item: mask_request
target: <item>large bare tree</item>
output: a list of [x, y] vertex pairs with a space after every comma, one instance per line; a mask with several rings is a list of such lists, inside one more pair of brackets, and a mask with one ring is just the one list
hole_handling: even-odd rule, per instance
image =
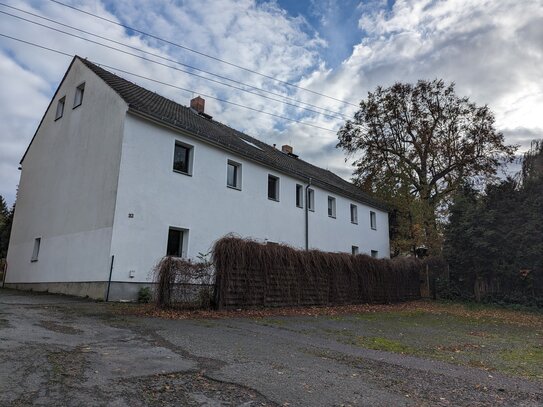
[[348, 120], [338, 132], [339, 144], [350, 156], [355, 156], [355, 180], [365, 188], [392, 197], [408, 194], [410, 202], [417, 201], [425, 207], [424, 229], [428, 232], [435, 223], [436, 209], [442, 205], [454, 191], [468, 179], [487, 179], [495, 175], [500, 163], [513, 160], [516, 147], [505, 144], [503, 134], [496, 130], [494, 115], [487, 106], [478, 106], [465, 97], [457, 97], [453, 83], [447, 85], [441, 80], [426, 81], [421, 79], [415, 84], [397, 83], [388, 88], [379, 87], [360, 103], [360, 108], [355, 114], [353, 120]]

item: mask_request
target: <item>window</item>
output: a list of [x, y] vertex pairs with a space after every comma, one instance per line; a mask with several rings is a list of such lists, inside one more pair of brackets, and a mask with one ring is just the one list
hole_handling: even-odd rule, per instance
[[73, 108], [75, 108], [81, 105], [82, 104], [85, 86], [85, 83], [81, 83], [76, 89]]
[[60, 99], [59, 100], [57, 106], [55, 117], [55, 121], [56, 120], [60, 119], [63, 115], [64, 108], [65, 102], [65, 96]]
[[372, 211], [370, 211], [370, 223], [371, 229], [376, 230], [376, 213]]
[[298, 184], [296, 186], [296, 206], [300, 208], [303, 208], [303, 186]]
[[358, 246], [354, 246], [353, 244], [352, 249], [352, 255], [358, 255], [359, 253], [359, 248]]
[[315, 211], [315, 205], [314, 196], [315, 198], [314, 190], [309, 188], [307, 191], [307, 200], [308, 210], [313, 211]]
[[268, 198], [272, 200], [279, 201], [279, 178], [272, 175], [268, 175]]
[[187, 175], [191, 175], [192, 169], [192, 155], [193, 147], [176, 141], [175, 146], [174, 155], [173, 170]]
[[31, 262], [37, 262], [38, 260], [39, 252], [40, 250], [41, 238], [36, 238], [34, 242], [34, 246], [32, 255], [31, 260]]
[[227, 165], [227, 186], [236, 189], [241, 190], [241, 164], [228, 160]]
[[356, 205], [352, 204], [350, 206], [350, 211], [351, 223], [356, 224], [358, 224], [357, 207]]
[[336, 200], [334, 197], [328, 196], [328, 216], [334, 218], [336, 217]]
[[185, 257], [186, 255], [186, 249], [188, 233], [188, 230], [178, 229], [169, 227], [166, 256]]
[[378, 251], [376, 250], [371, 250], [371, 257], [376, 258], [378, 258]]

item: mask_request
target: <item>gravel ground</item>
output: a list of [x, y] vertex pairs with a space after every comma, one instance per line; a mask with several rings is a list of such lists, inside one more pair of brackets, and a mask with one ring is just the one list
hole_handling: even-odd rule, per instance
[[[62, 296], [33, 294], [0, 289], [0, 406], [7, 406], [212, 406], [430, 406], [543, 405], [543, 387], [541, 381], [520, 378], [413, 356], [363, 348], [326, 333], [345, 329], [346, 322], [325, 317], [286, 317], [270, 320], [244, 318], [171, 320], [122, 315], [117, 304], [98, 303]], [[348, 320], [348, 327], [352, 329], [353, 322]]]

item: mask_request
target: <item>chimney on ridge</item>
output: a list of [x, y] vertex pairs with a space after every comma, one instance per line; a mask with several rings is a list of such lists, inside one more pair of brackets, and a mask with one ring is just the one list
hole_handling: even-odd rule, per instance
[[283, 145], [281, 149], [282, 152], [287, 154], [291, 155], [293, 154], [293, 150], [292, 146], [288, 145]]
[[205, 99], [199, 96], [197, 96], [190, 101], [190, 107], [200, 114], [205, 112]]

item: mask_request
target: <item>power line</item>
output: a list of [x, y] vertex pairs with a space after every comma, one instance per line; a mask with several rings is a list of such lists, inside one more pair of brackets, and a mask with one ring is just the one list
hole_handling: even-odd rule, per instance
[[262, 73], [233, 63], [188, 47], [162, 38], [127, 25], [115, 21], [89, 12], [56, 0], [48, 0], [57, 4], [74, 10], [116, 25], [120, 26], [124, 28], [163, 42], [168, 44], [205, 57], [254, 74], [283, 84], [289, 86], [327, 98], [350, 106], [358, 107], [358, 105], [353, 103], [305, 88], [300, 86]]
[[[296, 102], [296, 103], [312, 107], [340, 116], [345, 119], [349, 119], [350, 117], [341, 113], [306, 102], [304, 102], [292, 97], [277, 93], [261, 88], [239, 81], [205, 70], [183, 63], [179, 61], [164, 57], [158, 54], [146, 51], [140, 49], [118, 41], [75, 27], [49, 18], [0, 2], [0, 5], [53, 23], [74, 30], [135, 50], [185, 67], [208, 74], [209, 75], [235, 83], [266, 93]], [[0, 12], [46, 28], [56, 30], [52, 27], [44, 25], [28, 19], [5, 12]], [[60, 32], [70, 35], [72, 34], [61, 31]], [[325, 114], [320, 112], [315, 112], [319, 114]], [[282, 100], [278, 102], [284, 103]], [[202, 78], [207, 80], [209, 78]], [[186, 73], [193, 74], [191, 72]]]
[[[128, 71], [122, 69], [97, 62], [93, 62], [98, 65], [143, 79], [194, 94], [199, 94], [207, 98], [213, 99], [223, 103], [229, 104], [249, 110], [281, 119], [326, 131], [336, 133], [335, 130], [308, 123], [262, 110], [257, 109], [213, 96], [190, 89], [185, 88], [144, 76]], [[0, 33], [0, 36], [19, 42], [45, 50], [73, 58], [75, 55], [28, 41], [24, 40]]]
[[343, 114], [331, 111], [325, 108], [299, 101], [299, 100], [259, 88], [210, 72], [203, 70], [160, 55], [152, 52], [144, 51], [136, 47], [83, 30], [20, 9], [5, 4], [0, 2], [0, 5], [8, 7], [54, 23], [117, 44], [160, 59], [164, 60], [223, 79], [268, 93], [284, 98], [293, 100], [298, 103], [316, 107], [317, 108], [334, 113], [332, 115], [304, 107], [299, 105], [256, 93], [246, 89], [216, 80], [188, 71], [167, 65], [118, 48], [114, 47], [68, 32], [0, 10], [1, 13], [24, 21], [45, 28], [104, 47], [157, 64], [209, 81], [270, 100], [331, 118], [339, 118], [348, 119], [349, 117]]

